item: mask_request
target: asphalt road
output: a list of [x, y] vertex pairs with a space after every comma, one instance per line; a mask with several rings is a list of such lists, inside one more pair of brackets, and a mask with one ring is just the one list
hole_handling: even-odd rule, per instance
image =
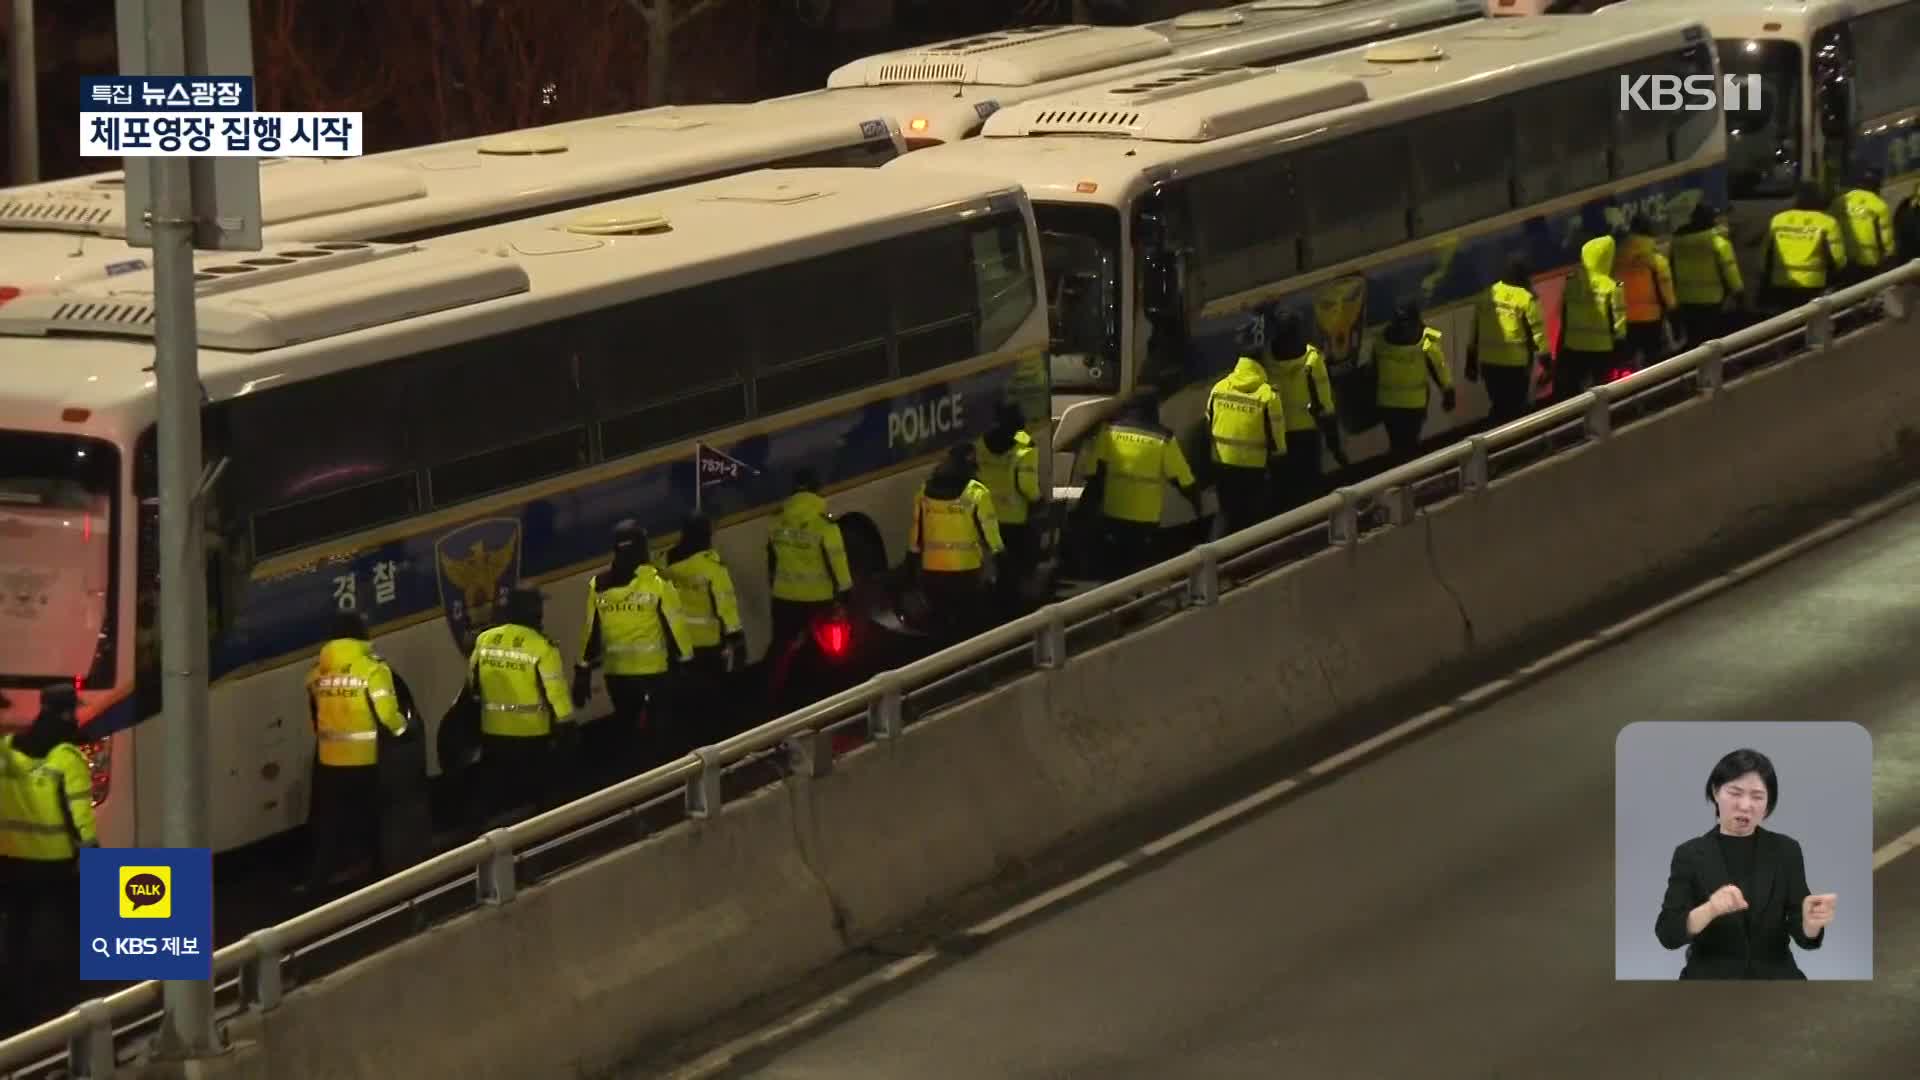
[[[1745, 1080], [1920, 1076], [1920, 850], [1893, 860], [1874, 875], [1874, 981], [1764, 984], [1614, 981], [1614, 739], [1629, 720], [1852, 720], [1874, 734], [1873, 846], [1876, 851], [1920, 825], [1920, 507], [1835, 541], [1213, 837], [945, 965], [929, 977], [899, 983], [742, 1073], [771, 1080], [980, 1077], [1698, 1077], [1733, 1074]], [[1648, 936], [1658, 895], [1644, 901]]]

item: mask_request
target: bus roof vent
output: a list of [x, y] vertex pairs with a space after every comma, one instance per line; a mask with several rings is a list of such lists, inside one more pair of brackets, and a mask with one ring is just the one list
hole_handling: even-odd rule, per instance
[[1369, 47], [1364, 55], [1367, 62], [1382, 64], [1398, 64], [1439, 61], [1446, 58], [1446, 52], [1439, 43], [1412, 41], [1389, 41], [1377, 43]]
[[526, 156], [564, 153], [568, 148], [567, 140], [557, 134], [535, 130], [507, 133], [483, 140], [475, 148], [479, 154], [502, 156]]
[[1364, 101], [1367, 95], [1362, 83], [1351, 77], [1254, 68], [1191, 68], [1173, 70], [1010, 106], [992, 115], [982, 132], [990, 138], [1060, 134], [1109, 135], [1156, 141], [1187, 142], [1210, 141]]
[[640, 204], [626, 207], [612, 206], [578, 217], [566, 223], [564, 227], [568, 232], [592, 236], [615, 236], [658, 232], [670, 229], [670, 219], [663, 213]]
[[[282, 267], [250, 267], [231, 258], [202, 264], [196, 276], [198, 344], [203, 348], [255, 351], [279, 348], [524, 292], [530, 287], [525, 271], [517, 262], [495, 255], [469, 251], [368, 244], [375, 254], [324, 266], [317, 257], [306, 273], [273, 273]], [[24, 295], [0, 308], [0, 333], [20, 335], [75, 334], [151, 337], [156, 332], [151, 272], [65, 290]], [[223, 266], [235, 268], [226, 273], [212, 273]]]
[[1070, 25], [1018, 28], [865, 57], [838, 68], [829, 76], [829, 89], [923, 83], [1005, 86], [1025, 86], [1167, 55], [1173, 50], [1169, 39], [1146, 28]]
[[1309, 10], [1325, 8], [1352, 2], [1352, 0], [1256, 0], [1246, 6], [1248, 10], [1258, 12], [1292, 10]]
[[1501, 21], [1475, 27], [1458, 34], [1460, 38], [1470, 40], [1504, 41], [1529, 40], [1549, 35], [1554, 32], [1556, 24], [1552, 19], [1519, 19]]
[[750, 176], [703, 197], [703, 201], [756, 203], [767, 205], [793, 205], [824, 197], [829, 193], [813, 183], [790, 180], [777, 180], [756, 176]]
[[1196, 11], [1182, 14], [1172, 19], [1170, 25], [1176, 29], [1213, 29], [1239, 25], [1245, 21], [1245, 15], [1232, 9]]

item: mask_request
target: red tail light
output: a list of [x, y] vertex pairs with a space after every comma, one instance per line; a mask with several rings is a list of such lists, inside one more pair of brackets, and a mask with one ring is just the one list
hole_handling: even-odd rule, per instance
[[1634, 374], [1634, 369], [1625, 367], [1620, 367], [1609, 370], [1606, 380], [1608, 382], [1620, 381]]
[[813, 628], [815, 643], [826, 658], [836, 662], [844, 658], [850, 650], [852, 634], [851, 622], [843, 615], [835, 615], [822, 618], [816, 621]]

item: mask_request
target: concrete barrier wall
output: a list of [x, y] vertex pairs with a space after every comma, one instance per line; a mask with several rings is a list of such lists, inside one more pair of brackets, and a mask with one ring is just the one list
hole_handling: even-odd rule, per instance
[[472, 914], [292, 993], [278, 1010], [234, 1028], [254, 1044], [235, 1064], [246, 1076], [507, 1076], [585, 1074], [798, 977], [931, 905], [1236, 764], [1563, 619], [1710, 546], [1753, 532], [1775, 510], [1861, 484], [1904, 462], [1920, 404], [1920, 325], [1875, 327], [1830, 352], [1754, 378], [1721, 399], [1699, 401], [1438, 510], [1225, 595], [1217, 607], [1187, 612], [929, 718], [896, 742], [858, 750], [826, 778], [794, 781], [731, 805], [714, 821], [686, 826], [536, 887], [502, 908]]

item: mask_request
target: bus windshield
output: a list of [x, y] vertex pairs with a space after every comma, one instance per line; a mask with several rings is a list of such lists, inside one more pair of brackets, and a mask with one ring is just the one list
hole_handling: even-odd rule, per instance
[[1800, 119], [1802, 56], [1797, 44], [1781, 40], [1720, 39], [1716, 43], [1724, 75], [1731, 77], [1760, 76], [1761, 90], [1759, 102], [1742, 101], [1740, 110], [1727, 110], [1729, 191], [1732, 198], [1783, 198], [1793, 195], [1799, 180], [1804, 152]]
[[1116, 392], [1120, 384], [1119, 285], [1120, 218], [1116, 210], [1105, 206], [1035, 202], [1034, 209], [1040, 235], [1049, 309], [1051, 376], [1055, 392]]
[[0, 685], [27, 688], [89, 676], [108, 626], [112, 558], [111, 528], [119, 457], [110, 443], [72, 435], [0, 431]]

